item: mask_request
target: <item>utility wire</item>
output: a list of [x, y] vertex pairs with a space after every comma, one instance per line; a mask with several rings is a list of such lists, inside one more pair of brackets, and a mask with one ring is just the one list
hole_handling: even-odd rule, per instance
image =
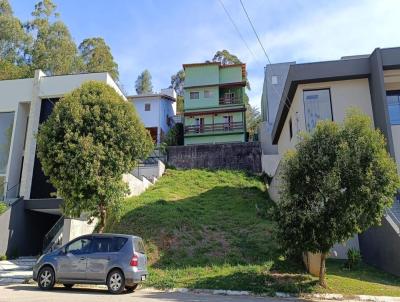
[[229, 13], [222, 0], [219, 0], [219, 1], [225, 12], [235, 29], [241, 39], [247, 48], [254, 59], [255, 61], [256, 59], [256, 58], [254, 54], [245, 40], [240, 31], [238, 27], [233, 19]]
[[[269, 63], [271, 72], [273, 73], [272, 63], [261, 41], [254, 26], [244, 5], [242, 0], [239, 0], [243, 9], [244, 12], [248, 20], [257, 39]], [[285, 96], [285, 101], [284, 103], [288, 110], [290, 109], [290, 106], [287, 104], [290, 104], [290, 101], [286, 94]], [[281, 96], [272, 83], [271, 86], [272, 87], [274, 92], [277, 94], [278, 98], [282, 97]], [[284, 92], [285, 91], [281, 92], [284, 93]], [[288, 103], [285, 102], [288, 101]]]

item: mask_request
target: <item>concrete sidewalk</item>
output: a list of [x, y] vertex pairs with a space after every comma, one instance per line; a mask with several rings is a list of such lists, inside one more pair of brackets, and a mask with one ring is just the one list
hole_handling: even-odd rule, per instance
[[[58, 286], [50, 291], [41, 291], [36, 285], [28, 284], [22, 284], [18, 285], [0, 286], [0, 302], [55, 302], [68, 302], [72, 301], [77, 302], [111, 302], [115, 301], [124, 302], [159, 302], [163, 301], [174, 302], [182, 302], [186, 301], [201, 302], [207, 301], [212, 302], [280, 302], [289, 300], [274, 298], [266, 298], [246, 296], [225, 296], [198, 294], [186, 293], [169, 293], [153, 290], [139, 290], [133, 293], [124, 293], [120, 295], [110, 295], [104, 287], [104, 289], [85, 287], [73, 288], [68, 290], [61, 286]], [[303, 300], [291, 299], [289, 301], [301, 301]]]
[[26, 257], [25, 258], [21, 258], [14, 260], [6, 260], [0, 261], [0, 285], [23, 283], [27, 280], [32, 279], [32, 268], [36, 261], [36, 258]]

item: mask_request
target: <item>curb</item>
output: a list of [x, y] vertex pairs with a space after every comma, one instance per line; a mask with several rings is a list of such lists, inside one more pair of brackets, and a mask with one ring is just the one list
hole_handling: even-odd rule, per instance
[[[375, 302], [400, 302], [400, 297], [383, 296], [361, 295], [353, 295], [331, 294], [302, 294], [298, 295], [284, 292], [276, 292], [274, 296], [278, 298], [289, 299], [296, 299], [300, 298], [315, 299], [333, 301], [352, 301]], [[174, 293], [189, 293], [200, 294], [213, 295], [236, 296], [244, 296], [267, 297], [271, 297], [270, 295], [264, 294], [255, 294], [248, 291], [223, 290], [205, 289], [177, 288], [166, 289], [162, 290], [151, 287], [146, 287], [141, 289], [147, 291], [154, 291]]]

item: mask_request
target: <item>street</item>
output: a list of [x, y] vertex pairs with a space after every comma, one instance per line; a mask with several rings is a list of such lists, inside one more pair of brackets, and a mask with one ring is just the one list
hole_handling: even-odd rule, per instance
[[[241, 301], [248, 302], [277, 302], [288, 301], [284, 299], [241, 296], [225, 296], [184, 293], [167, 293], [159, 291], [149, 290], [139, 290], [136, 292], [128, 294], [126, 293], [119, 295], [111, 295], [104, 289], [85, 287], [73, 288], [69, 290], [59, 286], [50, 291], [41, 291], [36, 285], [26, 284], [17, 284], [17, 285], [0, 286], [0, 302], [11, 302], [68, 302], [72, 301], [77, 302], [110, 302], [114, 301], [125, 302], [131, 301], [140, 302], [155, 302], [164, 301], [175, 302], [192, 301], [201, 302], [205, 301], [214, 302], [237, 302]], [[296, 301], [291, 298], [290, 301]]]

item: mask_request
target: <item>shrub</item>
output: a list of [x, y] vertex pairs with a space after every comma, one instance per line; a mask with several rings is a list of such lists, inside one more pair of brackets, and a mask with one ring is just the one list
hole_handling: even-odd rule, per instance
[[354, 248], [350, 248], [347, 252], [347, 256], [348, 258], [345, 265], [348, 269], [352, 269], [358, 267], [360, 264], [362, 260], [362, 255], [361, 257], [360, 251]]

